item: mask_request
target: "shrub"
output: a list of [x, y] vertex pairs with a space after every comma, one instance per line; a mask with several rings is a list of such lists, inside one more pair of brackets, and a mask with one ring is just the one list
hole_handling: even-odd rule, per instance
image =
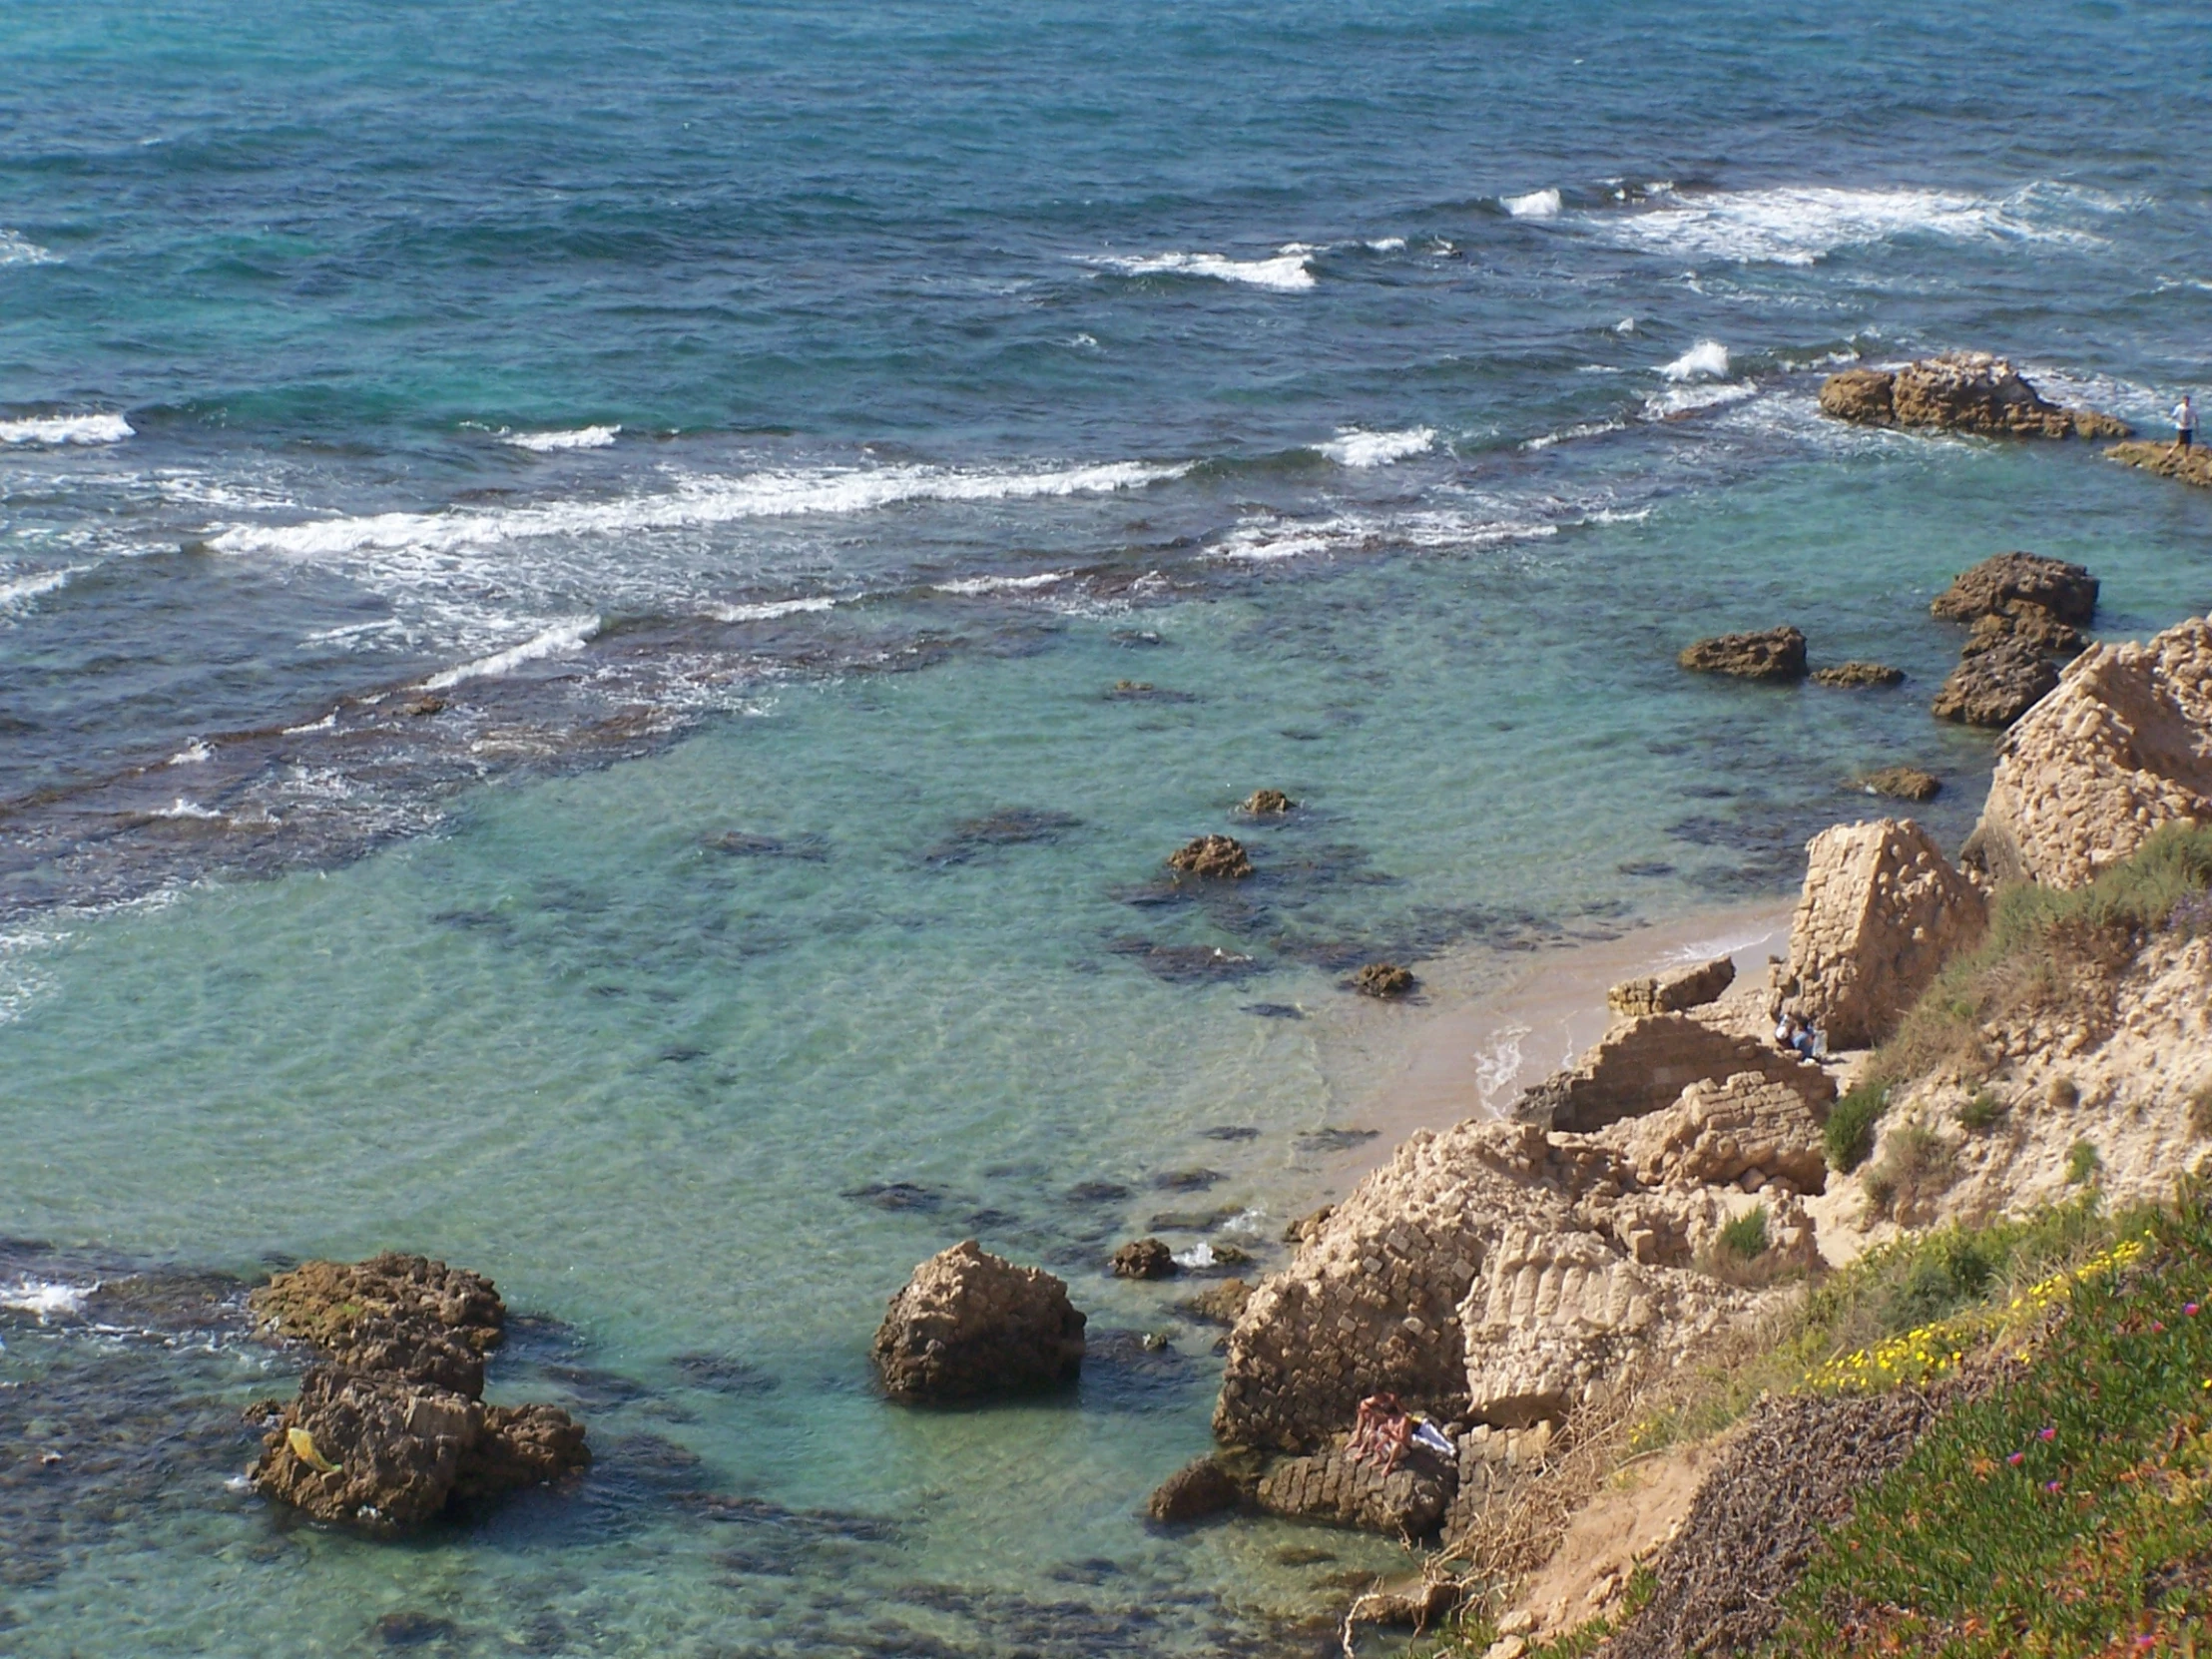
[[2062, 1110], [2072, 1109], [2079, 1101], [2079, 1090], [2071, 1078], [2066, 1076], [2053, 1077], [2048, 1087], [2047, 1098], [2053, 1107]]
[[1857, 1169], [1872, 1152], [1876, 1127], [1888, 1103], [1889, 1086], [1878, 1079], [1869, 1079], [1854, 1087], [1833, 1105], [1823, 1130], [1828, 1163], [1839, 1172], [1848, 1173]]
[[2188, 1123], [2192, 1133], [2200, 1137], [2212, 1138], [2212, 1079], [2208, 1079], [2194, 1090], [2188, 1100]]
[[1768, 1211], [1763, 1204], [1733, 1219], [1722, 1228], [1719, 1239], [1721, 1249], [1747, 1261], [1764, 1254], [1768, 1247]]
[[1969, 1131], [1978, 1132], [1986, 1130], [2002, 1116], [2006, 1109], [2003, 1103], [1986, 1088], [1976, 1092], [1955, 1114], [1958, 1122]]
[[1865, 1188], [1876, 1212], [1906, 1218], [1922, 1199], [1946, 1186], [1953, 1167], [1950, 1148], [1932, 1130], [1922, 1123], [1909, 1123], [1890, 1136], [1881, 1163], [1865, 1177]]
[[2066, 1169], [2068, 1183], [2076, 1185], [2086, 1184], [2101, 1167], [2101, 1159], [2093, 1143], [2085, 1140], [2077, 1140], [2069, 1150]]

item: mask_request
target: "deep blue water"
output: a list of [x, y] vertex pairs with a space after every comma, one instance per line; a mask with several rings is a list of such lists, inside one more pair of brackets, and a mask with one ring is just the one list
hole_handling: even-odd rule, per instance
[[[2190, 8], [1589, 5], [724, 6], [84, 5], [0, 11], [0, 1379], [46, 1427], [118, 1410], [217, 1409], [141, 1492], [129, 1467], [16, 1502], [0, 1639], [27, 1652], [375, 1651], [385, 1611], [446, 1621], [449, 1652], [1137, 1653], [1225, 1650], [1324, 1609], [1380, 1545], [1303, 1567], [1284, 1527], [1154, 1536], [1134, 1516], [1150, 1484], [1205, 1443], [1212, 1335], [1099, 1270], [1104, 1250], [1167, 1212], [1273, 1259], [1285, 1211], [1343, 1177], [1309, 1137], [1369, 1111], [1420, 1013], [1356, 1007], [1338, 981], [1360, 959], [1413, 959], [1447, 1004], [1555, 945], [1786, 892], [1807, 833], [1868, 809], [1850, 774], [1907, 759], [1949, 780], [1929, 820], [1956, 838], [1976, 812], [1992, 743], [1926, 715], [1958, 642], [1926, 602], [1963, 564], [2012, 546], [2083, 559], [2104, 579], [2103, 634], [2142, 635], [2212, 599], [2212, 497], [2105, 465], [2089, 450], [1849, 431], [1816, 411], [1823, 372], [1963, 345], [2010, 353], [2047, 391], [2145, 423], [2212, 374], [2212, 189], [2201, 163], [2212, 24]], [[69, 1294], [138, 1260], [229, 1270], [391, 1245], [450, 1253], [561, 1325], [494, 1385], [578, 1402], [608, 1456], [587, 1493], [396, 1552], [279, 1524], [224, 1480], [248, 1449], [218, 1418], [270, 1382], [259, 1350], [87, 1333]], [[891, 1414], [865, 1388], [875, 1311], [916, 1257], [966, 1233], [1066, 1274], [1099, 1331], [1171, 1330], [1172, 1362], [1117, 1338], [1078, 1399], [962, 1418]], [[1779, 692], [1687, 680], [1672, 654], [1697, 633], [1792, 619], [1821, 661], [1878, 656], [1913, 676], [1898, 693]], [[1262, 875], [1232, 898], [1164, 893], [1158, 859], [1187, 834], [1229, 828], [1253, 839]], [[1307, 803], [1282, 829], [1239, 830], [1232, 804], [1265, 783]], [[758, 1367], [774, 1389], [700, 1388], [698, 1354]], [[1221, 1177], [1202, 1201], [1157, 1185], [1199, 1164]]]

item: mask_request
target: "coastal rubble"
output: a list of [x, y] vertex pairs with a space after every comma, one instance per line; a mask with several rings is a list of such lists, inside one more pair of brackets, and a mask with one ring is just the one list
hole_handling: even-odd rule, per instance
[[1906, 766], [1877, 769], [1854, 780], [1854, 787], [1868, 794], [1920, 803], [1934, 799], [1941, 790], [1941, 781], [1935, 775], [1924, 770]]
[[1950, 585], [1931, 603], [1931, 614], [1940, 619], [1970, 623], [1986, 617], [2012, 617], [2039, 612], [2076, 628], [2090, 624], [2099, 597], [2100, 583], [2083, 565], [2015, 550], [1986, 558], [1955, 577]]
[[1193, 1460], [1163, 1481], [1148, 1500], [1146, 1512], [1150, 1519], [1167, 1524], [1183, 1523], [1240, 1507], [1245, 1497], [1245, 1487], [1219, 1456], [1210, 1454]]
[[1061, 1383], [1075, 1379], [1084, 1357], [1086, 1316], [1071, 1306], [1064, 1282], [1040, 1269], [1024, 1268], [985, 1252], [968, 1239], [920, 1263], [905, 1286], [891, 1298], [870, 1352], [888, 1396], [903, 1402], [964, 1400]]
[[1352, 987], [1364, 995], [1385, 1000], [1403, 997], [1414, 989], [1416, 981], [1410, 970], [1391, 962], [1382, 961], [1365, 964], [1353, 975]]
[[1931, 707], [1936, 717], [1979, 727], [2001, 730], [2015, 722], [2058, 685], [2059, 671], [2047, 656], [2026, 641], [2006, 639], [1979, 651], [1969, 651], [1944, 681]]
[[1274, 1514], [1365, 1529], [1416, 1540], [1434, 1534], [1456, 1490], [1456, 1469], [1425, 1450], [1412, 1450], [1387, 1472], [1378, 1462], [1352, 1458], [1341, 1444], [1280, 1463], [1259, 1481], [1256, 1496], [1260, 1507]]
[[425, 1258], [388, 1253], [359, 1264], [314, 1261], [276, 1277], [249, 1300], [265, 1334], [304, 1342], [326, 1362], [309, 1368], [292, 1402], [256, 1407], [270, 1428], [252, 1478], [260, 1490], [312, 1516], [378, 1537], [398, 1537], [458, 1504], [485, 1501], [521, 1487], [556, 1479], [590, 1462], [585, 1429], [564, 1411], [548, 1405], [499, 1406], [482, 1402], [483, 1354], [501, 1341], [505, 1311], [490, 1280]]
[[1625, 1117], [1642, 1116], [1671, 1104], [1690, 1083], [1750, 1071], [1797, 1088], [1810, 1099], [1824, 1103], [1834, 1097], [1834, 1084], [1818, 1066], [1745, 1035], [1729, 1032], [1683, 1013], [1659, 1013], [1620, 1021], [1574, 1063], [1527, 1091], [1515, 1108], [1516, 1115], [1562, 1131], [1589, 1133]]
[[2175, 821], [2212, 822], [2212, 622], [2196, 617], [2141, 643], [2094, 646], [2071, 665], [2054, 691], [2015, 726], [2001, 745], [1986, 805], [1963, 856], [1993, 880], [2031, 879], [2056, 887], [2077, 887], [2134, 852], [2156, 828]]
[[1156, 1280], [1171, 1277], [1178, 1271], [1171, 1247], [1157, 1237], [1147, 1237], [1124, 1244], [1114, 1251], [1109, 1263], [1110, 1270], [1115, 1277], [1137, 1280]]
[[1810, 676], [1813, 683], [1831, 688], [1854, 689], [1886, 689], [1902, 684], [1906, 678], [1905, 671], [1890, 665], [1860, 660], [1851, 660], [1814, 671]]
[[1804, 679], [1807, 672], [1807, 643], [1803, 632], [1792, 625], [1762, 631], [1726, 634], [1698, 640], [1678, 653], [1677, 663], [1685, 670], [1767, 682], [1792, 682]]
[[1823, 412], [1854, 423], [1905, 428], [1936, 428], [1993, 436], [2115, 438], [2128, 436], [2128, 426], [2109, 414], [2049, 403], [2006, 359], [1978, 351], [1952, 351], [1913, 362], [1895, 370], [1851, 368], [1829, 376], [1818, 394]]
[[2105, 457], [2115, 462], [2200, 487], [2212, 488], [2212, 450], [2197, 446], [2178, 452], [2171, 443], [2133, 441], [2114, 444], [2105, 450]]
[[1932, 836], [1912, 820], [1885, 819], [1869, 823], [1836, 826], [1814, 837], [1807, 849], [1808, 869], [1791, 927], [1790, 951], [1776, 1014], [1793, 1014], [1821, 1030], [1832, 1048], [1866, 1047], [1883, 1038], [1932, 981], [1949, 955], [1977, 941], [1985, 923], [1985, 901], [1971, 883], [1951, 865]]
[[1936, 717], [1999, 730], [2014, 723], [2059, 683], [2058, 660], [2076, 655], [2085, 645], [2079, 630], [2092, 620], [2099, 590], [2098, 580], [2079, 564], [2016, 551], [1992, 556], [1963, 571], [1931, 605], [1931, 613], [1941, 619], [1972, 624], [1957, 667], [1945, 680], [1931, 708]]
[[1663, 1012], [1680, 1012], [1712, 1002], [1733, 984], [1736, 973], [1733, 958], [1723, 955], [1706, 961], [1617, 983], [1607, 990], [1607, 1005], [1615, 1016], [1630, 1017]]

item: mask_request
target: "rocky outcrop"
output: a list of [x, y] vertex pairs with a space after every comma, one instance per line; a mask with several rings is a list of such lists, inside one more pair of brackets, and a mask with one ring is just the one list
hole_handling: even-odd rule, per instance
[[1387, 1473], [1377, 1461], [1351, 1459], [1341, 1444], [1317, 1453], [1284, 1461], [1260, 1480], [1256, 1494], [1260, 1507], [1274, 1514], [1386, 1533], [1414, 1542], [1436, 1532], [1456, 1489], [1456, 1467], [1421, 1449], [1411, 1450]]
[[2105, 438], [2127, 436], [2126, 424], [2107, 414], [2048, 403], [2005, 359], [1984, 352], [1956, 351], [1918, 361], [1894, 371], [1862, 368], [1845, 370], [1828, 378], [1820, 392], [1820, 405], [1829, 415], [1862, 424], [1911, 428], [1936, 428], [1996, 436]]
[[1241, 804], [1240, 811], [1248, 817], [1260, 818], [1285, 816], [1299, 805], [1281, 790], [1263, 788], [1256, 791]]
[[2177, 451], [2171, 443], [2141, 442], [2123, 442], [2111, 446], [2105, 452], [2106, 459], [2190, 484], [2212, 489], [2212, 450], [2193, 445], [2188, 451]]
[[1210, 833], [1195, 838], [1169, 856], [1168, 863], [1178, 871], [1203, 878], [1240, 879], [1252, 875], [1254, 866], [1245, 847], [1232, 836]]
[[1792, 625], [1762, 631], [1729, 634], [1698, 640], [1678, 654], [1678, 665], [1686, 670], [1768, 682], [1792, 682], [1804, 679], [1807, 672], [1807, 646], [1804, 634]]
[[1828, 1114], [1797, 1089], [1751, 1072], [1691, 1084], [1672, 1108], [1621, 1124], [1620, 1144], [1642, 1183], [1651, 1187], [1740, 1186], [1755, 1192], [1776, 1181], [1796, 1192], [1816, 1194], [1824, 1189], [1827, 1171], [1822, 1131]]
[[1126, 1243], [1114, 1251], [1109, 1264], [1111, 1273], [1117, 1277], [1138, 1280], [1156, 1280], [1171, 1277], [1178, 1271], [1171, 1248], [1163, 1241], [1153, 1236]]
[[1381, 999], [1393, 999], [1405, 996], [1414, 989], [1416, 981], [1410, 970], [1396, 964], [1384, 961], [1366, 964], [1355, 973], [1352, 981], [1353, 987], [1362, 994]]
[[2172, 822], [2212, 822], [2212, 623], [2198, 617], [2155, 636], [2148, 643], [2093, 647], [2068, 668], [2058, 688], [2014, 728], [2000, 748], [1987, 803], [1964, 856], [1994, 879], [2030, 879], [2066, 887], [2084, 884], [2105, 868], [2131, 855], [2155, 829]]
[[1904, 671], [1893, 666], [1873, 662], [1852, 660], [1815, 671], [1810, 676], [1813, 683], [1828, 687], [1850, 689], [1875, 689], [1890, 688], [1902, 684], [1906, 677]]
[[1988, 649], [1965, 655], [1944, 682], [1931, 708], [1937, 718], [1990, 729], [2008, 728], [2058, 685], [2059, 669], [2047, 656], [2025, 641], [2005, 640]]
[[1176, 1304], [1177, 1311], [1188, 1318], [1204, 1323], [1233, 1327], [1250, 1301], [1254, 1287], [1245, 1279], [1232, 1277], [1206, 1289]]
[[1662, 1012], [1680, 1012], [1712, 1002], [1732, 985], [1736, 971], [1733, 958], [1723, 955], [1707, 961], [1617, 983], [1607, 990], [1607, 1006], [1616, 1016], [1631, 1018]]
[[1063, 1281], [1038, 1269], [1023, 1268], [985, 1252], [970, 1239], [919, 1264], [906, 1286], [891, 1298], [871, 1351], [886, 1393], [901, 1402], [965, 1400], [1051, 1385], [1075, 1379], [1083, 1359], [1086, 1316], [1072, 1307]]
[[1792, 923], [1791, 945], [1778, 1012], [1797, 1015], [1823, 1032], [1832, 1048], [1868, 1046], [1882, 1039], [1927, 988], [1949, 955], [1976, 942], [1985, 923], [1985, 904], [1978, 890], [1946, 860], [1933, 838], [1912, 820], [1887, 820], [1831, 828], [1808, 843], [1808, 870]]
[[1959, 574], [1931, 604], [1931, 613], [1940, 619], [1964, 622], [1993, 617], [2015, 618], [2025, 613], [2040, 612], [2062, 623], [2084, 628], [2092, 621], [2099, 594], [2099, 581], [2082, 565], [2022, 552], [2009, 552], [1987, 558]]
[[1216, 1457], [1211, 1455], [1195, 1459], [1160, 1484], [1148, 1500], [1146, 1512], [1151, 1519], [1166, 1524], [1183, 1523], [1239, 1507], [1244, 1498], [1242, 1482]]
[[505, 1311], [490, 1280], [420, 1257], [389, 1254], [358, 1264], [312, 1262], [275, 1279], [250, 1299], [266, 1333], [306, 1343], [328, 1362], [307, 1370], [297, 1397], [275, 1412], [253, 1479], [261, 1491], [316, 1517], [379, 1537], [396, 1537], [459, 1504], [487, 1501], [519, 1487], [554, 1480], [590, 1462], [584, 1427], [560, 1409], [545, 1405], [499, 1406], [482, 1403], [483, 1354], [502, 1338]]
[[1863, 775], [1853, 781], [1853, 786], [1867, 794], [1921, 803], [1934, 799], [1940, 792], [1941, 782], [1936, 775], [1916, 768], [1900, 766], [1880, 769]]
[[1834, 1084], [1818, 1067], [1752, 1038], [1731, 1034], [1679, 1013], [1661, 1013], [1618, 1023], [1572, 1066], [1529, 1090], [1515, 1107], [1516, 1115], [1556, 1130], [1589, 1133], [1624, 1118], [1639, 1117], [1672, 1103], [1691, 1082], [1752, 1072], [1800, 1090], [1808, 1099], [1823, 1103], [1834, 1098]]

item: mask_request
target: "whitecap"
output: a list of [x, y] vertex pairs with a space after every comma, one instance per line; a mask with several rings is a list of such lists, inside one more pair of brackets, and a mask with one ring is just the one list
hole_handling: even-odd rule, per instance
[[282, 728], [282, 735], [306, 735], [335, 729], [337, 721], [337, 711], [333, 709], [320, 719], [316, 721], [297, 726]]
[[962, 579], [934, 585], [934, 591], [957, 596], [976, 596], [999, 592], [1031, 591], [1057, 585], [1071, 578], [1074, 571], [1059, 571], [1026, 576], [988, 576]]
[[171, 757], [168, 765], [172, 767], [203, 764], [213, 759], [213, 751], [205, 741], [194, 737], [180, 752]]
[[1625, 316], [1613, 325], [1612, 331], [1621, 335], [1629, 335], [1636, 332], [1637, 324], [1634, 316]]
[[1548, 448], [1561, 442], [1597, 436], [1625, 429], [1627, 422], [1616, 419], [1581, 423], [1526, 440], [1521, 446], [1525, 450], [1533, 451]]
[[1759, 388], [1753, 381], [1744, 381], [1676, 387], [1646, 399], [1643, 409], [1647, 418], [1662, 419], [1736, 402], [1755, 396]]
[[1315, 446], [1319, 453], [1341, 465], [1354, 468], [1369, 468], [1386, 465], [1425, 451], [1432, 446], [1436, 435], [1433, 428], [1422, 426], [1399, 430], [1375, 432], [1351, 428], [1341, 429], [1336, 439]]
[[1187, 1270], [1202, 1270], [1214, 1266], [1216, 1258], [1208, 1242], [1202, 1240], [1185, 1251], [1173, 1253], [1172, 1259], [1178, 1266]]
[[225, 814], [180, 797], [168, 808], [154, 809], [150, 816], [163, 819], [206, 822], [221, 821]]
[[104, 444], [122, 441], [136, 434], [123, 415], [111, 412], [96, 413], [26, 417], [0, 421], [0, 443], [51, 446]]
[[1556, 188], [1545, 188], [1522, 195], [1501, 198], [1501, 204], [1511, 217], [1529, 219], [1555, 219], [1562, 213], [1563, 201], [1560, 190]]
[[85, 1299], [98, 1285], [79, 1287], [20, 1277], [12, 1287], [0, 1287], [0, 1307], [35, 1315], [42, 1325], [57, 1316], [75, 1316], [81, 1314]]
[[1176, 252], [1138, 258], [1102, 259], [1093, 262], [1127, 276], [1182, 275], [1242, 283], [1280, 291], [1299, 291], [1313, 288], [1317, 281], [1308, 262], [1317, 250], [1302, 244], [1285, 244], [1274, 257], [1239, 261], [1220, 254]]
[[40, 595], [60, 589], [76, 574], [89, 567], [76, 566], [44, 571], [0, 582], [0, 608], [11, 608], [23, 604]]
[[12, 230], [0, 229], [0, 266], [56, 264], [61, 263], [59, 257]]
[[1367, 246], [1372, 251], [1378, 253], [1392, 253], [1404, 250], [1408, 246], [1404, 237], [1386, 237], [1368, 242]]
[[2085, 207], [2098, 212], [2116, 211], [2125, 204], [2079, 193], [2057, 196], [2034, 187], [2000, 199], [1933, 189], [1850, 189], [1805, 187], [1768, 189], [1671, 200], [1649, 211], [1599, 216], [1593, 222], [1603, 235], [1630, 248], [1678, 259], [1809, 266], [1842, 248], [1872, 245], [1905, 235], [1930, 234], [1952, 239], [2102, 247], [2102, 239], [2052, 220], [2053, 211]]
[[706, 608], [706, 614], [717, 620], [733, 623], [772, 620], [795, 614], [828, 611], [839, 602], [831, 597], [819, 596], [745, 605], [710, 603]]
[[512, 446], [540, 453], [580, 449], [612, 447], [622, 429], [620, 424], [590, 426], [574, 429], [502, 434], [502, 441]]
[[509, 508], [422, 513], [397, 512], [316, 520], [290, 525], [236, 524], [210, 537], [208, 547], [225, 554], [268, 553], [300, 558], [340, 557], [365, 551], [411, 549], [431, 554], [551, 535], [594, 536], [707, 526], [753, 518], [859, 513], [910, 502], [965, 502], [1117, 492], [1183, 476], [1190, 466], [1115, 462], [1025, 471], [962, 471], [922, 465], [763, 471], [739, 476], [680, 476], [672, 489], [610, 501], [549, 502]]
[[322, 644], [348, 642], [376, 633], [394, 630], [401, 626], [395, 617], [374, 621], [341, 626], [311, 632], [302, 637], [302, 644]]
[[1697, 377], [1724, 378], [1730, 373], [1730, 354], [1725, 344], [1713, 339], [1702, 339], [1676, 359], [1664, 365], [1660, 371], [1666, 378], [1679, 381]]
[[425, 690], [445, 690], [470, 679], [503, 677], [526, 663], [577, 651], [598, 633], [602, 621], [597, 615], [566, 619], [513, 646], [435, 674], [422, 683]]

